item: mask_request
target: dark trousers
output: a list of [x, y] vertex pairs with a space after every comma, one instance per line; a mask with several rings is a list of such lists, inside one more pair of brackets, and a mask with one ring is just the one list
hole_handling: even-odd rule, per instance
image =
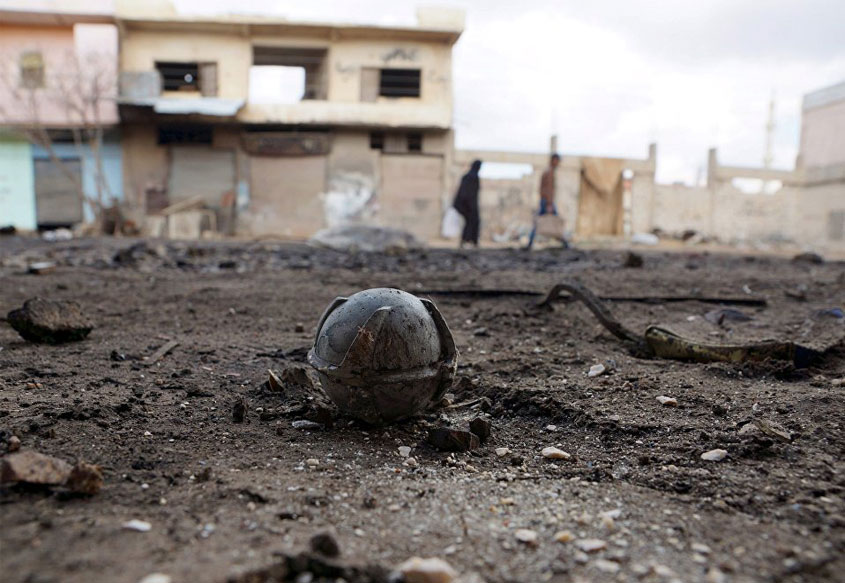
[[477, 246], [478, 244], [480, 232], [480, 220], [479, 213], [475, 212], [471, 212], [464, 216], [465, 222], [461, 238], [462, 243], [463, 242], [471, 243]]

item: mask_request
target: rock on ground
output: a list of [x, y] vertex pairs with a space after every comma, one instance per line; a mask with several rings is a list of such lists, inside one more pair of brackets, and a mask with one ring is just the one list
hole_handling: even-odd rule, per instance
[[451, 583], [457, 575], [454, 569], [446, 562], [438, 558], [425, 558], [413, 557], [400, 565], [397, 569], [403, 575], [405, 583]]
[[58, 485], [66, 481], [71, 472], [71, 465], [60, 459], [42, 454], [34, 451], [27, 450], [5, 456], [0, 461], [0, 483], [22, 482], [33, 484]]
[[426, 245], [409, 232], [397, 229], [359, 225], [350, 225], [321, 230], [311, 237], [309, 243], [315, 246], [342, 251], [386, 252], [387, 251], [421, 249]]
[[37, 297], [26, 301], [22, 308], [8, 312], [7, 319], [10, 325], [26, 340], [37, 343], [56, 344], [85, 339], [93, 328], [93, 324], [83, 313], [79, 304], [73, 301], [58, 300], [56, 301]]

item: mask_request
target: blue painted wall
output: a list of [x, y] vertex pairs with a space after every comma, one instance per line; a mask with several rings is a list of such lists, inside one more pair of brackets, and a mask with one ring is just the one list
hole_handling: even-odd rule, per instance
[[21, 230], [34, 230], [36, 226], [36, 216], [32, 148], [28, 142], [8, 137], [0, 136], [0, 226], [12, 225]]
[[[113, 197], [119, 200], [123, 199], [122, 154], [119, 137], [116, 133], [110, 133], [104, 136], [103, 143], [101, 147], [101, 156], [103, 164], [103, 171], [107, 187], [106, 191]], [[57, 143], [52, 146], [59, 158], [79, 158], [82, 152], [82, 172], [83, 188], [87, 196], [95, 200], [97, 199], [96, 171], [96, 164], [88, 144], [83, 144], [80, 151], [74, 143]], [[32, 155], [33, 159], [49, 159], [48, 152], [39, 146], [32, 146]], [[85, 220], [91, 222], [94, 218], [93, 209], [86, 203], [84, 209]], [[104, 204], [108, 205], [112, 202], [105, 198]]]

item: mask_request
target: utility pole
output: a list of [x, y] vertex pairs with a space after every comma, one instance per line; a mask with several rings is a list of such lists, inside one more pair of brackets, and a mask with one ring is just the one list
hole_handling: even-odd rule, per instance
[[775, 119], [775, 95], [773, 90], [769, 105], [768, 119], [765, 127], [766, 131], [766, 145], [763, 160], [764, 169], [770, 169], [773, 161], [773, 146], [774, 134], [776, 126]]

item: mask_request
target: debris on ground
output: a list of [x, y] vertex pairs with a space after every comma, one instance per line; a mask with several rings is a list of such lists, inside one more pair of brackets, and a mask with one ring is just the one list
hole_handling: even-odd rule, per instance
[[56, 263], [51, 261], [32, 262], [28, 267], [28, 271], [30, 274], [41, 275], [53, 272], [56, 268]]
[[335, 536], [330, 532], [327, 531], [314, 534], [309, 541], [309, 546], [312, 552], [316, 553], [329, 558], [334, 558], [339, 557], [341, 553], [340, 546]]
[[628, 268], [639, 268], [643, 267], [644, 263], [643, 257], [639, 254], [632, 251], [628, 251], [625, 256], [623, 263], [623, 267]]
[[238, 397], [232, 404], [232, 420], [236, 423], [243, 423], [246, 419], [248, 407], [246, 399], [242, 397]]
[[412, 557], [401, 564], [397, 567], [396, 571], [402, 574], [405, 583], [452, 583], [458, 573], [444, 560], [437, 558], [428, 558]]
[[104, 484], [104, 480], [101, 468], [98, 466], [79, 461], [72, 468], [64, 485], [71, 491], [80, 494], [93, 495], [98, 493]]
[[676, 398], [662, 395], [656, 397], [656, 399], [661, 405], [666, 406], [678, 407], [678, 402]]
[[393, 288], [374, 288], [335, 299], [321, 316], [314, 346], [308, 353], [308, 361], [318, 373], [324, 391], [342, 412], [371, 424], [384, 424], [412, 416], [439, 402], [452, 383], [457, 365], [457, 353], [451, 331], [433, 302]]
[[607, 368], [604, 364], [600, 363], [595, 365], [591, 366], [588, 372], [588, 377], [596, 377], [601, 375], [606, 372]]
[[564, 291], [583, 302], [605, 328], [628, 345], [634, 355], [642, 357], [656, 357], [675, 360], [692, 361], [703, 363], [718, 362], [761, 362], [769, 359], [791, 361], [796, 368], [805, 368], [820, 358], [821, 353], [813, 349], [790, 342], [771, 341], [741, 345], [714, 345], [690, 340], [658, 326], [649, 326], [643, 336], [636, 334], [617, 321], [606, 307], [591, 291], [576, 281], [570, 281], [554, 286], [540, 306], [548, 306]]
[[459, 452], [468, 451], [480, 447], [480, 440], [478, 436], [470, 431], [440, 427], [429, 430], [427, 437], [427, 442], [435, 448], [442, 451]]
[[825, 261], [823, 257], [817, 253], [813, 252], [803, 252], [795, 255], [791, 260], [795, 263], [803, 263], [817, 265], [822, 265]]
[[556, 447], [551, 446], [543, 449], [541, 454], [544, 458], [556, 460], [569, 460], [572, 456], [568, 453]]
[[309, 239], [309, 244], [314, 246], [353, 253], [362, 251], [383, 253], [400, 252], [411, 250], [421, 249], [426, 245], [410, 233], [399, 229], [361, 225], [350, 225], [320, 230]]
[[580, 539], [575, 541], [576, 547], [583, 552], [588, 553], [594, 553], [603, 550], [607, 547], [607, 543], [604, 540], [592, 538]]
[[784, 292], [785, 295], [790, 298], [800, 302], [806, 302], [807, 300], [808, 286], [805, 284], [800, 284], [791, 289], [785, 289]]
[[470, 421], [469, 427], [472, 433], [478, 436], [481, 444], [484, 444], [491, 435], [491, 423], [488, 419], [481, 417], [476, 417]]
[[30, 450], [26, 450], [0, 457], [0, 482], [5, 483], [17, 482], [22, 483], [50, 485], [61, 485], [67, 480], [72, 468], [70, 464], [60, 459]]
[[149, 522], [137, 519], [132, 519], [122, 524], [122, 529], [129, 530], [139, 532], [149, 532], [152, 528], [152, 524]]
[[716, 449], [710, 450], [701, 454], [701, 459], [707, 461], [720, 461], [726, 458], [728, 453], [725, 449]]
[[516, 540], [521, 543], [525, 544], [529, 546], [536, 546], [538, 541], [538, 535], [536, 531], [529, 529], [522, 528], [524, 529], [517, 529], [514, 533]]
[[176, 347], [179, 345], [179, 342], [174, 340], [169, 340], [164, 344], [160, 347], [151, 355], [144, 361], [147, 366], [151, 366], [155, 364]]
[[283, 384], [281, 380], [272, 369], [268, 369], [268, 379], [266, 383], [267, 388], [272, 392], [283, 392], [284, 388]]
[[721, 326], [726, 322], [744, 322], [753, 320], [752, 317], [739, 310], [730, 308], [724, 308], [709, 311], [704, 315], [704, 319], [711, 323]]
[[93, 328], [91, 321], [83, 314], [81, 306], [76, 301], [62, 300], [52, 300], [36, 297], [26, 301], [21, 308], [9, 312], [7, 316], [8, 323], [26, 340], [37, 343], [57, 344], [74, 341], [81, 340], [88, 336]]

